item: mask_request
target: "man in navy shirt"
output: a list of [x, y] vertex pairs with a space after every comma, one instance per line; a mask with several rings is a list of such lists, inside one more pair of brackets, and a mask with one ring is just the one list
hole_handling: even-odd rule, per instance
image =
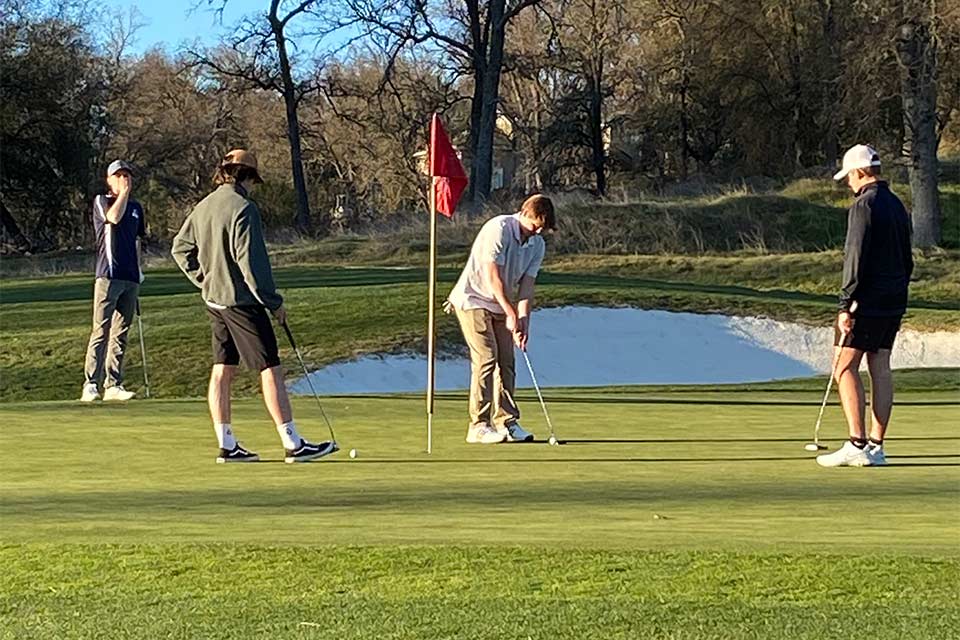
[[92, 402], [99, 398], [98, 383], [105, 373], [103, 397], [105, 401], [127, 401], [136, 394], [123, 388], [123, 361], [129, 331], [137, 305], [139, 285], [142, 280], [138, 252], [138, 239], [146, 235], [142, 205], [130, 198], [133, 176], [131, 164], [118, 159], [109, 165], [107, 172], [108, 194], [96, 196], [93, 205], [93, 221], [96, 245], [96, 275], [93, 306], [93, 327], [87, 350], [85, 365], [85, 379], [81, 401]]
[[[849, 429], [849, 440], [837, 451], [817, 457], [817, 463], [824, 467], [847, 466], [881, 466], [887, 464], [883, 444], [893, 406], [893, 380], [890, 361], [892, 348], [907, 306], [909, 281], [914, 267], [911, 244], [912, 226], [910, 216], [900, 200], [881, 178], [881, 161], [875, 149], [866, 145], [856, 145], [846, 152], [839, 172], [833, 178], [846, 181], [856, 198], [849, 210], [842, 281], [835, 335], [835, 343], [839, 358], [836, 370], [836, 380]], [[864, 418], [865, 391], [858, 372], [865, 353], [871, 382], [871, 419], [868, 433]], [[846, 335], [844, 344], [839, 340]]]

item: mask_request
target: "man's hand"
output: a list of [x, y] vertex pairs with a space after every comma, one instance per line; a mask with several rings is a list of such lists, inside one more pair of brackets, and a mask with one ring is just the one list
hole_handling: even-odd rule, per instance
[[516, 346], [525, 352], [529, 336], [529, 316], [518, 317], [517, 326], [513, 334]]
[[518, 324], [518, 317], [516, 312], [513, 307], [508, 305], [505, 310], [506, 316], [505, 324], [507, 329], [513, 333], [516, 332]]
[[275, 310], [271, 311], [274, 318], [280, 325], [285, 325], [287, 322], [287, 313], [285, 308], [282, 304], [280, 307]]
[[121, 175], [119, 179], [119, 196], [129, 196], [130, 192], [132, 188], [132, 178], [128, 175]]
[[838, 316], [838, 322], [837, 320], [838, 327], [841, 333], [846, 335], [851, 333], [854, 325], [854, 319], [852, 314], [848, 311], [841, 311]]

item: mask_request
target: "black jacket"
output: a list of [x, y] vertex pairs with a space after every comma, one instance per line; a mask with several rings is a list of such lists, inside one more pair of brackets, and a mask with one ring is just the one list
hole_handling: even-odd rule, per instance
[[907, 305], [908, 287], [913, 268], [911, 245], [912, 226], [910, 217], [901, 201], [890, 190], [886, 182], [878, 181], [865, 186], [856, 194], [856, 198], [848, 213], [848, 226], [844, 252], [844, 263], [839, 308], [847, 311], [855, 300], [858, 305], [856, 315], [867, 317], [891, 317], [903, 315]]

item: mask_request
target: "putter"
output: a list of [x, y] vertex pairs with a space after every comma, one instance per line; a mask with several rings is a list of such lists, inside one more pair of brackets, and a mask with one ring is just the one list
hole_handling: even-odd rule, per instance
[[550, 434], [548, 442], [552, 445], [555, 444], [560, 444], [556, 437], [553, 425], [549, 415], [539, 386], [533, 370], [531, 362], [525, 350], [520, 350], [524, 358], [540, 403], [549, 429]]
[[[827, 449], [827, 447], [819, 442], [819, 435], [822, 419], [836, 372], [842, 350], [846, 345], [848, 334], [847, 332], [841, 332], [839, 347], [833, 361], [831, 372], [815, 425], [813, 442], [804, 445], [805, 450], [814, 452]], [[851, 314], [856, 310], [856, 301], [851, 306], [850, 310]]]
[[306, 380], [315, 398], [326, 426], [327, 426], [331, 437], [331, 441], [336, 445], [337, 442], [332, 425], [324, 410], [319, 396], [313, 384], [308, 371], [306, 367], [300, 351], [295, 341], [292, 332], [285, 321], [282, 325], [304, 373]]
[[138, 332], [141, 351], [143, 374], [145, 389], [145, 394], [146, 398], [151, 398], [148, 374], [144, 336], [141, 309], [139, 299], [136, 300], [136, 312], [138, 323]]

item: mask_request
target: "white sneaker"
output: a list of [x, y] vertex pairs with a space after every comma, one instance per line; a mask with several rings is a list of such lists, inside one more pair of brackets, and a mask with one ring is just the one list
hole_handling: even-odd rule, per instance
[[869, 461], [869, 466], [884, 466], [888, 465], [882, 445], [878, 445], [870, 443], [869, 442], [865, 450]]
[[860, 449], [848, 440], [841, 448], [834, 452], [817, 456], [816, 460], [819, 465], [825, 467], [832, 467], [849, 466], [856, 467], [871, 466], [871, 462], [865, 449]]
[[473, 444], [494, 444], [502, 442], [505, 439], [506, 435], [487, 425], [476, 427], [468, 427], [466, 442]]
[[127, 401], [131, 399], [136, 395], [135, 392], [129, 391], [120, 386], [114, 386], [105, 389], [103, 396], [104, 401]]
[[532, 433], [525, 431], [519, 424], [515, 423], [506, 426], [505, 430], [500, 432], [506, 434], [506, 442], [530, 442], [534, 440], [534, 436]]
[[93, 402], [99, 399], [100, 395], [96, 384], [90, 383], [84, 385], [80, 401], [88, 403]]

